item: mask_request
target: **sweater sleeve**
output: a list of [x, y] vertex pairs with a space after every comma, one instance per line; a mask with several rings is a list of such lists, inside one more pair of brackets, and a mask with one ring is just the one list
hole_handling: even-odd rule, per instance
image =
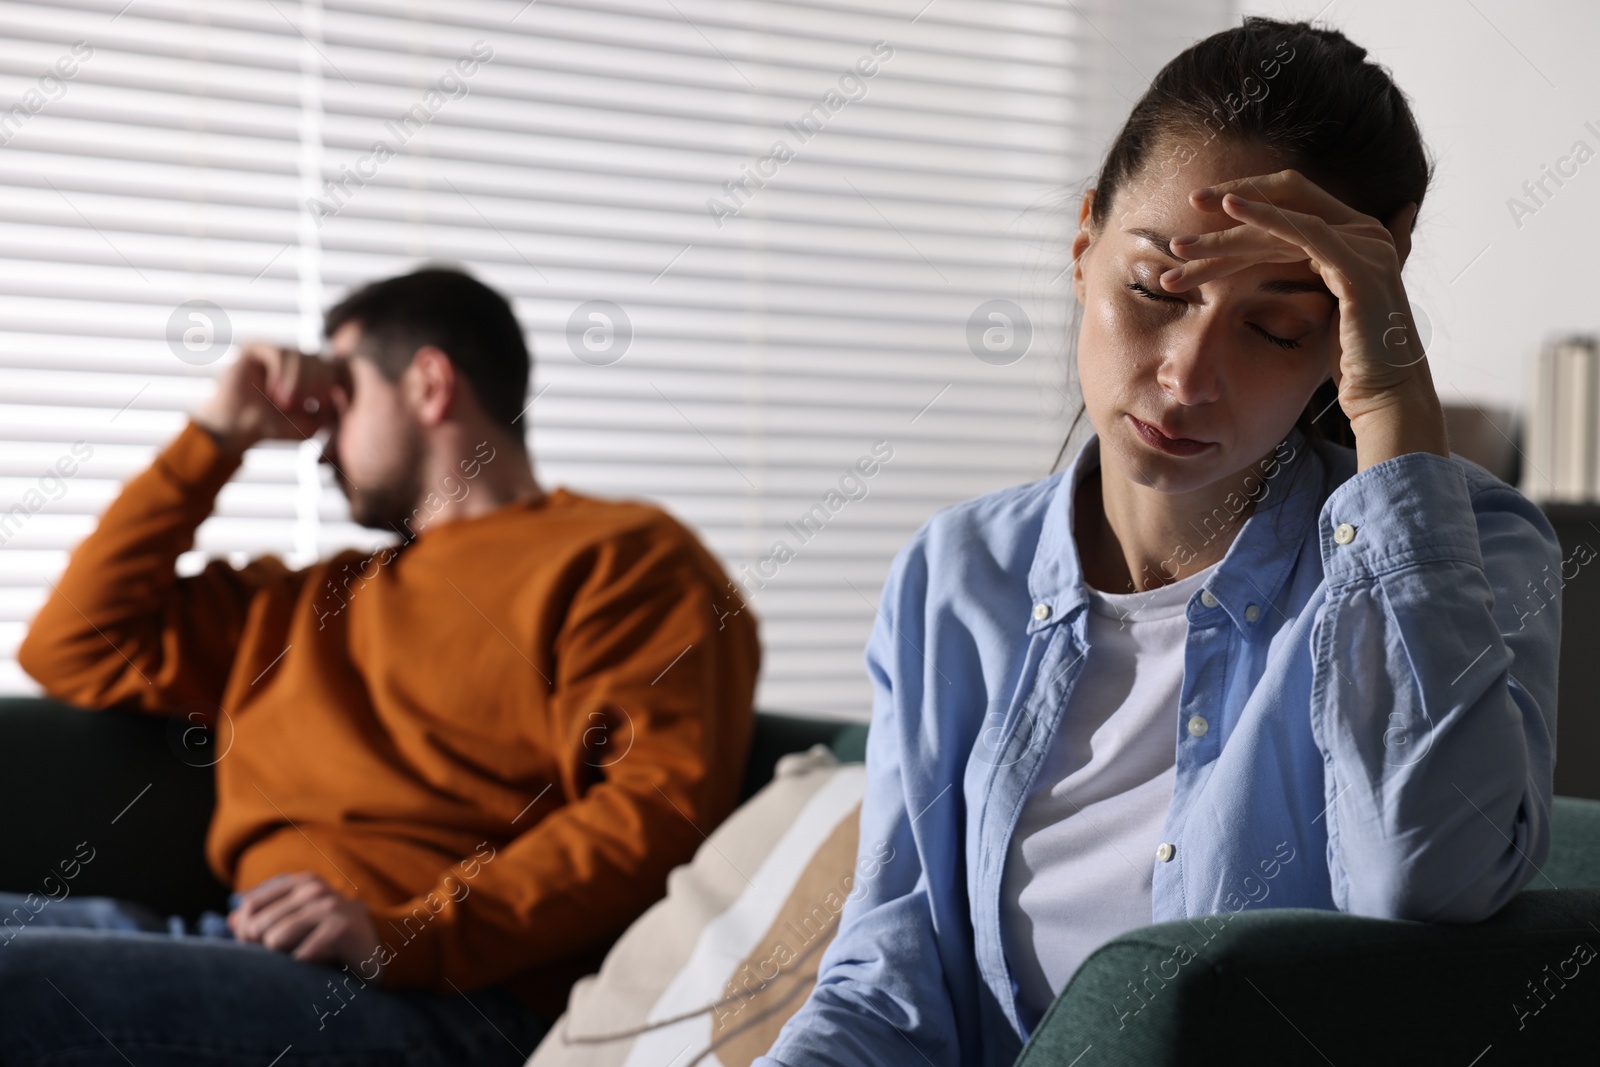
[[691, 859], [698, 846], [735, 807], [753, 726], [752, 700], [760, 656], [754, 613], [717, 611], [726, 598], [725, 577], [684, 530], [675, 529], [623, 536], [597, 548], [590, 573], [572, 601], [555, 647], [552, 704], [563, 743], [561, 796], [536, 797], [526, 817], [533, 825], [495, 851], [444, 870], [432, 890], [392, 906], [374, 907], [384, 988], [478, 989], [606, 944], [665, 893], [668, 871]]
[[1343, 483], [1326, 501], [1319, 526], [1329, 593], [1312, 632], [1317, 665], [1311, 723], [1324, 757], [1329, 830], [1328, 857], [1335, 902], [1343, 910], [1377, 917], [1471, 923], [1490, 916], [1535, 877], [1550, 848], [1561, 584], [1572, 577], [1552, 527], [1537, 507], [1507, 485], [1472, 488], [1458, 460], [1414, 452], [1376, 464]]
[[18, 661], [51, 697], [92, 709], [127, 704], [152, 713], [174, 712], [193, 699], [219, 705], [244, 625], [250, 596], [265, 581], [288, 572], [281, 560], [268, 555], [239, 570], [214, 559], [197, 576], [177, 577], [176, 558], [193, 546], [195, 530], [210, 513], [220, 489], [242, 463], [242, 455], [223, 450], [213, 436], [191, 419], [145, 470], [133, 477], [101, 516], [95, 530], [77, 545], [18, 649]]

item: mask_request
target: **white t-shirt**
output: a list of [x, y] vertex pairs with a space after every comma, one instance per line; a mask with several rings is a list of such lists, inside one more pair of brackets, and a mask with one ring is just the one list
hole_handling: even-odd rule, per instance
[[1002, 937], [1025, 1023], [1038, 1020], [1090, 953], [1115, 936], [1153, 921], [1151, 890], [1156, 851], [1173, 792], [1177, 723], [1188, 625], [1185, 605], [1215, 569], [1216, 564], [1149, 592], [1110, 594], [1090, 588], [1087, 659], [1015, 828], [1002, 878], [1001, 915]]

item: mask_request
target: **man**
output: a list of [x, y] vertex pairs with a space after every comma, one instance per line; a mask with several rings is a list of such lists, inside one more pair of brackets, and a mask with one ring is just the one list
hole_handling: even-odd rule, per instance
[[[56, 904], [0, 951], [0, 1024], [27, 1063], [98, 1046], [110, 1062], [188, 1063], [211, 1052], [232, 1062], [392, 1062], [403, 1047], [410, 1063], [522, 1060], [563, 1007], [573, 979], [596, 969], [608, 943], [665, 890], [666, 877], [737, 804], [759, 656], [756, 624], [717, 563], [691, 533], [657, 508], [541, 488], [532, 471], [521, 422], [530, 358], [506, 300], [458, 270], [426, 269], [359, 289], [326, 315], [329, 359], [248, 343], [174, 440], [128, 485], [76, 551], [18, 651], [21, 664], [51, 696], [88, 707], [127, 706], [162, 715], [207, 708], [215, 725], [217, 804], [206, 845], [209, 866], [235, 890], [236, 907], [204, 937], [108, 932], [165, 929], [159, 918], [107, 899]], [[251, 444], [327, 430], [323, 453], [360, 524], [397, 533], [401, 543], [369, 554], [350, 550], [296, 571], [269, 555], [236, 569], [214, 559], [196, 576], [176, 578], [173, 565]]]

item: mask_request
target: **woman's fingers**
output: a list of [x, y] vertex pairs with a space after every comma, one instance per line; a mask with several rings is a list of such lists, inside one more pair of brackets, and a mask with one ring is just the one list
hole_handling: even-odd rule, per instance
[[1313, 269], [1322, 275], [1336, 296], [1343, 296], [1326, 269], [1329, 265], [1337, 272], [1348, 277], [1355, 258], [1345, 241], [1323, 217], [1246, 199], [1236, 194], [1226, 194], [1223, 199], [1224, 210], [1231, 216], [1264, 230], [1301, 249]]
[[[1326, 278], [1325, 265], [1346, 276], [1359, 271], [1359, 253], [1351, 248], [1347, 236], [1359, 236], [1359, 226], [1347, 224], [1339, 230], [1321, 215], [1289, 209], [1279, 204], [1258, 201], [1229, 192], [1219, 197], [1219, 208], [1242, 224], [1206, 234], [1172, 239], [1171, 251], [1189, 261], [1162, 274], [1161, 287], [1176, 293], [1238, 272], [1256, 264], [1308, 261], [1311, 269]], [[1374, 237], [1382, 225], [1357, 213], [1356, 218], [1372, 223]]]
[[1170, 291], [1181, 291], [1263, 262], [1295, 262], [1306, 258], [1304, 250], [1255, 226], [1237, 225], [1207, 234], [1174, 238], [1171, 243], [1172, 252], [1187, 262], [1162, 274], [1161, 285]]
[[[1189, 262], [1162, 275], [1162, 286], [1170, 291], [1181, 291], [1237, 272], [1258, 263], [1310, 260], [1312, 269], [1320, 271], [1321, 262], [1334, 262], [1343, 243], [1332, 231], [1332, 226], [1366, 218], [1296, 171], [1292, 169], [1225, 182], [1191, 192], [1191, 202], [1202, 210], [1223, 213], [1245, 224], [1203, 234], [1172, 239], [1171, 252]], [[1324, 248], [1319, 251], [1314, 234], [1319, 234]], [[1253, 205], [1234, 210], [1232, 205]]]
[[1214, 258], [1194, 260], [1164, 272], [1160, 277], [1160, 283], [1163, 289], [1169, 292], [1181, 292], [1235, 273], [1264, 262], [1286, 262], [1303, 261], [1306, 257], [1303, 251], [1294, 248], [1292, 252], [1244, 253]]
[[1334, 224], [1354, 221], [1367, 217], [1292, 168], [1268, 174], [1251, 176], [1219, 183], [1191, 194], [1191, 201], [1202, 210], [1223, 211], [1222, 200], [1229, 193], [1249, 199], [1319, 216]]
[[[1352, 212], [1352, 221], [1336, 225], [1321, 215], [1253, 199], [1229, 192], [1219, 197], [1218, 208], [1244, 225], [1171, 240], [1172, 252], [1189, 261], [1161, 275], [1162, 288], [1178, 292], [1229, 275], [1259, 263], [1309, 262], [1310, 268], [1327, 280], [1327, 267], [1348, 279], [1364, 272], [1363, 251], [1369, 255], [1375, 250], [1366, 246], [1368, 241], [1384, 242], [1393, 247], [1393, 234], [1372, 217]], [[1330, 287], [1338, 297], [1341, 291], [1330, 281]]]
[[1282, 240], [1255, 227], [1235, 225], [1228, 228], [1198, 235], [1185, 235], [1172, 238], [1170, 248], [1175, 255], [1187, 260], [1205, 259], [1232, 255], [1251, 254], [1283, 250], [1288, 247]]

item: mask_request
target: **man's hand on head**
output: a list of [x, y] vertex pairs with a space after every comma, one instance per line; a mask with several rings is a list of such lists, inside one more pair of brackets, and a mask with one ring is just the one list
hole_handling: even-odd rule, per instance
[[237, 941], [256, 943], [306, 962], [327, 962], [348, 964], [363, 980], [374, 981], [381, 977], [380, 940], [366, 904], [338, 893], [318, 876], [308, 871], [273, 878], [241, 894], [227, 921]]
[[260, 341], [247, 341], [239, 347], [238, 358], [223, 369], [212, 395], [190, 414], [192, 419], [218, 437], [229, 449], [240, 453], [262, 440], [304, 440], [335, 420], [340, 407], [347, 405], [354, 390], [346, 362]]

